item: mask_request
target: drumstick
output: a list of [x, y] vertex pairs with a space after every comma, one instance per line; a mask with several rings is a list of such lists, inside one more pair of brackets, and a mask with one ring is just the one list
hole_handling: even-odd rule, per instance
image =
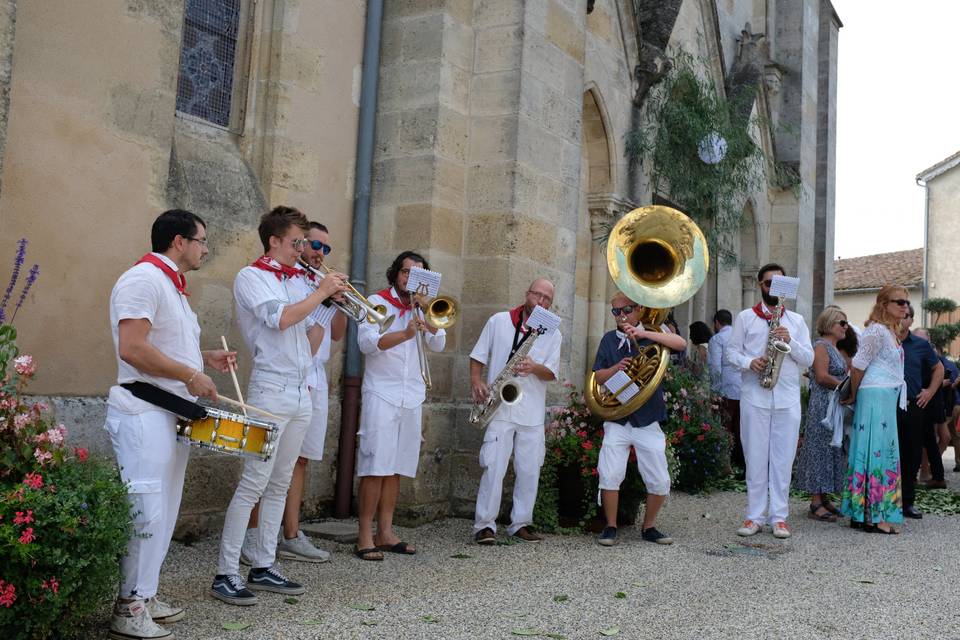
[[283, 420], [283, 418], [254, 406], [243, 403], [218, 393], [218, 399], [234, 405], [245, 409], [243, 410], [249, 409], [274, 419], [277, 420]]
[[[231, 364], [228, 359], [228, 364], [237, 396], [238, 396], [241, 408], [245, 417], [247, 416], [247, 411], [235, 372], [235, 369], [232, 363]], [[225, 337], [221, 335], [222, 344], [225, 351], [229, 351]]]

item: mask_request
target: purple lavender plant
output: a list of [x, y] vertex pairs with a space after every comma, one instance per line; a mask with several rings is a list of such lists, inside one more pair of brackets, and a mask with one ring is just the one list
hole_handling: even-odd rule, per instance
[[36, 280], [39, 274], [39, 265], [34, 263], [29, 272], [25, 284], [10, 320], [10, 324], [12, 324], [17, 313], [23, 304], [30, 289]]
[[5, 315], [5, 310], [8, 302], [12, 294], [19, 277], [20, 271], [25, 259], [25, 255], [26, 247], [28, 242], [26, 238], [21, 238], [18, 242], [18, 251], [15, 260], [11, 278], [0, 305], [0, 324], [4, 323]]

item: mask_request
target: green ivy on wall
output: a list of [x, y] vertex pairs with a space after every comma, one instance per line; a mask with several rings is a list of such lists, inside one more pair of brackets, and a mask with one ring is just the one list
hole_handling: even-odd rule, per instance
[[627, 133], [625, 148], [628, 160], [637, 163], [648, 162], [653, 193], [663, 195], [698, 223], [704, 231], [713, 254], [721, 265], [735, 265], [738, 261], [738, 242], [744, 204], [750, 195], [763, 189], [768, 184], [789, 188], [797, 183], [786, 168], [767, 162], [761, 149], [750, 135], [762, 125], [759, 118], [750, 115], [756, 91], [744, 91], [732, 98], [721, 96], [711, 80], [699, 71], [708, 67], [697, 63], [691, 55], [681, 52], [671, 59], [673, 67], [648, 96], [643, 107], [645, 124]]

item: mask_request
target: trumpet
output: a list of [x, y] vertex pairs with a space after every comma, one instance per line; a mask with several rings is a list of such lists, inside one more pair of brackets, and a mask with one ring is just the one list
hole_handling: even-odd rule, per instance
[[[448, 329], [454, 326], [459, 318], [459, 306], [454, 298], [443, 296], [438, 296], [427, 301], [423, 297], [422, 293], [411, 293], [413, 302], [415, 318], [437, 329]], [[432, 387], [432, 379], [426, 354], [423, 331], [418, 321], [415, 335], [421, 375], [427, 390]]]
[[[367, 299], [348, 282], [349, 291], [342, 292], [343, 302], [331, 299], [332, 304], [336, 306], [340, 311], [357, 323], [367, 322], [378, 325], [380, 336], [388, 331], [394, 320], [394, 315], [387, 315], [387, 308], [383, 305], [371, 305]], [[325, 265], [321, 265], [324, 271], [319, 270], [301, 259], [298, 262], [299, 266], [321, 280], [333, 270]]]

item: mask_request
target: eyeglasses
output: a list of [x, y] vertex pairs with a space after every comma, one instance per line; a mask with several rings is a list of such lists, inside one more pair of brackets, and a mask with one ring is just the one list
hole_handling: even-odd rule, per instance
[[200, 239], [201, 238], [184, 237], [184, 240], [197, 242], [205, 247], [209, 246], [208, 245], [208, 241], [206, 238]]
[[528, 289], [527, 294], [535, 297], [541, 300], [547, 300], [552, 301], [552, 297], [546, 293], [542, 293], [530, 290]]
[[295, 250], [302, 250], [305, 246], [307, 244], [308, 240], [304, 238], [296, 238], [298, 239], [291, 240], [291, 244]]
[[615, 317], [619, 317], [622, 315], [627, 315], [631, 313], [640, 306], [638, 305], [629, 305], [621, 307], [612, 307], [611, 312]]
[[892, 299], [888, 302], [897, 304], [899, 306], [905, 306], [909, 305], [910, 301], [907, 299]]
[[332, 249], [332, 247], [318, 240], [307, 240], [309, 246], [315, 251], [322, 251], [324, 256], [329, 255]]

